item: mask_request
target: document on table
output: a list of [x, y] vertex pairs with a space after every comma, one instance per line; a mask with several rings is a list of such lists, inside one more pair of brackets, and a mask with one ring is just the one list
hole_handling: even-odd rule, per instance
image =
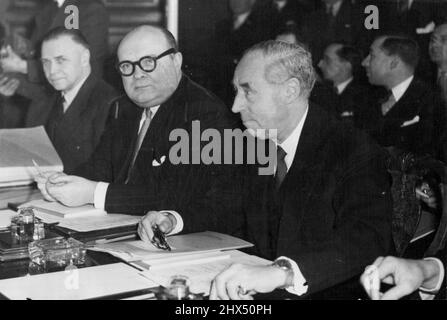
[[60, 220], [58, 226], [73, 230], [79, 232], [86, 232], [93, 231], [116, 228], [118, 227], [134, 225], [138, 224], [141, 219], [141, 216], [136, 216], [121, 214], [108, 214], [104, 216], [83, 217], [79, 218], [65, 219]]
[[234, 263], [239, 263], [257, 265], [270, 265], [271, 261], [255, 256], [246, 254], [236, 250], [226, 251], [212, 254], [206, 254], [202, 257], [180, 261], [176, 264], [172, 263], [164, 265], [162, 264], [154, 268], [151, 268], [147, 271], [142, 271], [142, 274], [150, 280], [155, 282], [165, 287], [169, 285], [171, 278], [175, 275], [182, 275], [188, 277], [190, 281], [190, 291], [197, 294], [202, 293], [209, 294], [211, 283], [216, 276], [225, 269]]
[[0, 229], [4, 229], [8, 228], [11, 224], [11, 218], [16, 215], [17, 215], [17, 212], [10, 210], [0, 210]]
[[77, 207], [68, 207], [58, 202], [51, 202], [41, 199], [31, 201], [20, 206], [21, 207], [33, 207], [37, 211], [36, 215], [44, 221], [52, 216], [57, 219], [50, 219], [54, 222], [53, 220], [62, 221], [58, 218], [66, 219], [70, 219], [84, 217], [93, 217], [103, 216], [107, 215], [107, 212], [101, 209], [97, 209], [92, 205], [85, 205]]
[[76, 300], [96, 298], [120, 293], [149, 288], [157, 287], [158, 284], [141, 275], [138, 270], [123, 263], [111, 264], [63, 271], [23, 277], [0, 280], [0, 292], [8, 298], [15, 300], [23, 300], [27, 299], [38, 300]]
[[38, 127], [19, 129], [0, 129], [0, 186], [21, 185], [29, 184], [34, 181], [34, 177], [37, 173], [33, 166], [32, 160], [34, 159], [39, 165], [42, 171], [63, 171], [63, 167], [62, 162], [50, 140], [43, 126]]
[[195, 233], [180, 235], [176, 235], [167, 237], [167, 241], [172, 249], [171, 251], [167, 251], [157, 248], [150, 243], [139, 241], [130, 241], [96, 245], [91, 250], [107, 252], [126, 261], [136, 261], [140, 260], [147, 261], [153, 259], [165, 258], [194, 253], [206, 252], [222, 250], [230, 250], [254, 246], [251, 243], [231, 236], [215, 232], [206, 231], [206, 232]]

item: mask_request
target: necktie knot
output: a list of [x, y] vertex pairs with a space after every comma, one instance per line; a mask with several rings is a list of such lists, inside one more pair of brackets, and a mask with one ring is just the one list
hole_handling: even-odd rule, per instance
[[282, 147], [278, 145], [277, 148], [277, 165], [275, 177], [276, 188], [279, 189], [279, 188], [285, 177], [287, 173], [287, 167], [285, 161], [285, 157], [287, 154], [282, 148]]

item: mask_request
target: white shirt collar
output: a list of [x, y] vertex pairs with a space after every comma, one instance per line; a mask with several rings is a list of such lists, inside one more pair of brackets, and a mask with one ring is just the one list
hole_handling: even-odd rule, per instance
[[278, 9], [281, 10], [286, 6], [287, 2], [286, 0], [278, 0], [273, 2], [275, 2], [275, 4], [273, 5], [277, 6]]
[[234, 19], [233, 28], [235, 30], [242, 26], [243, 24], [247, 19], [251, 12], [250, 11], [239, 15]]
[[396, 102], [400, 100], [400, 99], [404, 94], [410, 85], [413, 79], [414, 79], [414, 75], [411, 76], [396, 86], [391, 89]]
[[353, 77], [352, 77], [347, 80], [341, 83], [336, 86], [338, 94], [340, 95], [353, 80]]
[[90, 74], [87, 75], [87, 76], [82, 79], [81, 80], [78, 84], [71, 89], [65, 92], [63, 92], [61, 93], [65, 100], [64, 104], [64, 113], [68, 109], [71, 104], [76, 97], [78, 93], [82, 86], [85, 82], [89, 76]]
[[[138, 132], [140, 132], [141, 129], [143, 124], [147, 117], [146, 108], [144, 108], [144, 110], [142, 114], [139, 126], [139, 128]], [[152, 107], [150, 108], [151, 114], [151, 119], [153, 119], [160, 106], [161, 105], [156, 105], [158, 106]]]
[[302, 118], [296, 127], [286, 140], [285, 140], [281, 143], [279, 145], [286, 153], [284, 160], [286, 164], [288, 171], [291, 166], [293, 162], [299, 141], [305, 121], [307, 117], [309, 107], [307, 107], [305, 112]]
[[[335, 16], [337, 15], [340, 9], [343, 2], [343, 0], [337, 2], [332, 5], [332, 15]], [[328, 8], [331, 5], [327, 5]]]
[[56, 0], [54, 1], [58, 4], [57, 5], [59, 8], [62, 7], [63, 3], [64, 5], [65, 0]]

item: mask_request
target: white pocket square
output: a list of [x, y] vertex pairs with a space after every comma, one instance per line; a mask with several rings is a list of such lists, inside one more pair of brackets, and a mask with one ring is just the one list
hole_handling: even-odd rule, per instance
[[406, 121], [400, 126], [403, 127], [409, 126], [416, 123], [420, 121], [420, 117], [417, 115], [411, 120]]
[[354, 116], [354, 112], [350, 111], [346, 111], [342, 112], [340, 116], [343, 117], [350, 117]]
[[155, 158], [152, 162], [152, 166], [161, 166], [164, 162], [166, 160], [166, 156], [163, 156], [160, 158], [160, 162], [158, 162]]
[[434, 31], [436, 25], [435, 25], [434, 21], [432, 21], [423, 28], [417, 28], [416, 31], [417, 34], [426, 34], [430, 33]]

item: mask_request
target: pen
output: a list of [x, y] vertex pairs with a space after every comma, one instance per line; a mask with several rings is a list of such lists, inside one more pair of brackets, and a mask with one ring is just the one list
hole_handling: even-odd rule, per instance
[[32, 160], [34, 167], [38, 173], [39, 176], [43, 178], [45, 178], [45, 177], [42, 171], [37, 163], [33, 158]]

